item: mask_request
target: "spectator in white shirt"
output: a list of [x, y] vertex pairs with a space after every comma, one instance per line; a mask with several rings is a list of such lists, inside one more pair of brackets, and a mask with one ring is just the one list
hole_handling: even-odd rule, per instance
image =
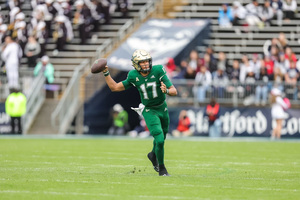
[[252, 56], [252, 58], [249, 62], [251, 67], [252, 65], [254, 70], [255, 76], [256, 79], [259, 75], [261, 66], [261, 61], [260, 56], [256, 53], [255, 52]]
[[6, 24], [2, 24], [1, 26], [0, 24], [0, 45], [1, 47], [4, 42], [4, 39], [7, 34], [7, 28], [8, 28]]
[[204, 102], [204, 101], [206, 97], [206, 91], [210, 88], [212, 80], [212, 76], [210, 72], [205, 66], [201, 66], [200, 69], [200, 71], [196, 74], [195, 81], [196, 86], [195, 89], [195, 97], [196, 95], [199, 102]]
[[249, 76], [248, 74], [254, 73], [255, 69], [254, 71], [254, 66], [250, 63], [247, 55], [243, 55], [242, 60], [242, 62], [240, 68], [240, 80], [243, 84]]
[[283, 13], [282, 6], [283, 5], [281, 0], [271, 0], [271, 6], [273, 10], [274, 15], [277, 17], [277, 24], [278, 26], [282, 26]]
[[24, 54], [26, 55], [28, 63], [28, 67], [30, 68], [34, 68], [36, 66], [38, 57], [39, 57], [41, 49], [40, 45], [33, 36], [30, 36], [26, 45], [25, 44]]
[[16, 15], [21, 12], [20, 8], [18, 7], [14, 7], [14, 9], [13, 7], [9, 13], [9, 18], [10, 18], [9, 22], [10, 24], [14, 23]]
[[49, 34], [47, 30], [46, 29], [46, 23], [43, 21], [42, 21], [38, 23], [36, 30], [36, 37], [38, 41], [39, 45], [40, 43], [41, 51], [39, 57], [41, 57], [45, 55], [46, 53], [46, 47], [49, 36]]
[[271, 105], [272, 105], [271, 112], [272, 120], [276, 120], [276, 124], [272, 131], [272, 139], [279, 139], [281, 138], [282, 124], [283, 120], [287, 118], [288, 116], [288, 115], [284, 110], [288, 109], [289, 107], [289, 105], [285, 102], [281, 96], [282, 95], [280, 90], [277, 88], [273, 88], [271, 91], [271, 99], [270, 97]]
[[259, 13], [258, 13], [260, 18], [264, 24], [265, 26], [269, 26], [271, 25], [271, 21], [273, 18], [274, 14], [272, 9], [270, 5], [270, 1], [269, 0], [265, 0], [264, 2], [264, 6], [260, 6], [258, 9]]
[[216, 71], [212, 73], [212, 77], [214, 92], [214, 96], [220, 98], [224, 98], [226, 88], [227, 88], [229, 80], [227, 75], [225, 71], [226, 70], [224, 66], [220, 65], [217, 67], [217, 71]]
[[24, 0], [8, 0], [7, 3], [9, 7], [10, 11], [11, 10], [16, 7], [19, 7], [20, 8], [24, 2]]
[[27, 32], [26, 23], [25, 21], [20, 21], [15, 24], [16, 36], [16, 37], [15, 41], [19, 44], [22, 49], [23, 51], [27, 42], [28, 36]]
[[1, 56], [4, 61], [5, 61], [5, 65], [9, 88], [19, 87], [19, 70], [18, 72], [19, 64], [19, 60], [22, 56], [22, 51], [19, 45], [15, 42], [14, 42], [10, 36], [6, 36], [5, 41], [5, 45], [3, 46]]
[[283, 1], [283, 8], [284, 16], [286, 20], [294, 19], [295, 12], [297, 11], [297, 4], [296, 0], [287, 0]]
[[258, 25], [261, 29], [263, 25], [263, 24], [260, 18], [259, 17], [259, 5], [257, 1], [258, 0], [252, 0], [252, 3], [247, 4], [246, 7], [247, 13], [246, 18], [246, 22], [251, 26], [253, 26]]
[[245, 19], [247, 12], [245, 8], [243, 7], [239, 1], [234, 1], [233, 4], [233, 9], [232, 11], [233, 15], [233, 19], [232, 24], [235, 25], [239, 25], [239, 21]]

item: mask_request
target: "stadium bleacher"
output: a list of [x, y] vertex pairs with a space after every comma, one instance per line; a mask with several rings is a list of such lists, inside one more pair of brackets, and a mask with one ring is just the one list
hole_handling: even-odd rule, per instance
[[[244, 26], [235, 26], [231, 28], [223, 28], [219, 26], [218, 19], [218, 11], [221, 6], [224, 2], [219, 0], [204, 1], [202, 0], [185, 0], [186, 5], [182, 6], [175, 6], [173, 11], [168, 13], [168, 17], [183, 18], [211, 18], [211, 32], [212, 30], [211, 39], [207, 43], [207, 45], [211, 45], [216, 53], [220, 51], [227, 53], [234, 52], [237, 46], [243, 47], [240, 53], [251, 54], [254, 52], [261, 53], [263, 44], [267, 40], [271, 39], [274, 37], [278, 37], [278, 32], [284, 32], [289, 40], [289, 45], [293, 46], [293, 50], [296, 54], [298, 58], [300, 54], [300, 48], [294, 48], [298, 45], [299, 47], [300, 23], [300, 8], [298, 5], [298, 12], [295, 16], [295, 19], [283, 23], [281, 27], [275, 25], [273, 26], [265, 27], [262, 29], [255, 27], [247, 33], [243, 33]], [[240, 1], [245, 5], [252, 1], [249, 0]], [[231, 6], [233, 0], [225, 2]], [[276, 20], [272, 20], [272, 24], [276, 24]], [[200, 53], [202, 52], [203, 48], [199, 47]], [[257, 1], [262, 5], [264, 1]], [[218, 43], [213, 41], [222, 41], [222, 43]], [[256, 47], [257, 51], [254, 51]], [[251, 48], [247, 47], [251, 46]]]
[[[102, 56], [114, 47], [119, 42], [136, 26], [146, 17], [155, 10], [151, 7], [154, 1], [140, 0], [130, 1], [128, 13], [125, 17], [120, 11], [115, 11], [111, 16], [110, 23], [104, 24], [100, 24], [98, 32], [91, 32], [90, 37], [84, 45], [80, 44], [80, 39], [78, 33], [77, 27], [73, 25], [74, 39], [67, 43], [63, 51], [55, 52], [56, 44], [50, 35], [50, 37], [46, 49], [46, 54], [50, 57], [50, 61], [53, 65], [55, 69], [55, 80], [53, 84], [59, 86], [54, 88], [59, 88], [58, 94], [54, 95], [57, 99], [52, 99], [46, 100], [43, 107], [38, 116], [37, 119], [43, 119], [49, 122], [50, 121], [49, 114], [49, 110], [54, 110], [53, 105], [57, 105], [69, 83], [77, 66], [79, 66], [85, 59], [89, 59], [91, 64], [96, 57]], [[21, 7], [23, 13], [25, 13], [25, 21], [29, 22], [32, 12], [30, 1], [24, 1]], [[91, 96], [98, 89], [100, 84], [94, 84], [95, 80], [93, 80], [89, 85], [89, 80], [94, 78], [91, 78], [81, 83], [86, 84], [88, 89], [87, 96]], [[5, 0], [1, 0], [1, 15], [8, 19], [9, 10]], [[27, 57], [22, 57], [21, 62], [20, 71], [24, 71], [28, 70], [27, 63]], [[37, 122], [33, 126], [43, 127], [44, 123]], [[49, 124], [48, 122], [49, 133], [50, 132], [54, 133]], [[81, 96], [85, 96], [84, 92], [81, 92]], [[36, 127], [37, 132], [42, 129]], [[51, 107], [47, 112], [47, 108]], [[45, 107], [46, 111], [42, 111]], [[74, 12], [74, 7], [71, 8]], [[85, 89], [85, 86], [80, 87]], [[37, 124], [43, 124], [40, 126]], [[43, 129], [47, 131], [47, 128]]]
[[[279, 36], [280, 32], [284, 33], [288, 41], [288, 43], [299, 60], [300, 54], [300, 50], [299, 46], [300, 42], [300, 17], [299, 13], [300, 9], [299, 4], [297, 9], [298, 11], [295, 15], [295, 19], [287, 21], [284, 20], [282, 26], [277, 26], [277, 22], [276, 19], [271, 20], [272, 25], [263, 27], [263, 28], [256, 26], [250, 27], [245, 25], [243, 20], [241, 20], [239, 25], [235, 25], [229, 28], [227, 27], [220, 27], [218, 20], [218, 12], [223, 3], [227, 3], [231, 7], [234, 0], [227, 1], [225, 2], [221, 0], [212, 0], [208, 1], [202, 0], [185, 0], [181, 2], [185, 5], [177, 5], [173, 7], [174, 8], [165, 14], [169, 17], [175, 18], [198, 19], [198, 18], [205, 19], [210, 19], [211, 23], [211, 30], [210, 39], [206, 40], [204, 47], [199, 45], [196, 49], [202, 58], [208, 46], [212, 47], [214, 57], [218, 58], [218, 52], [224, 52], [231, 65], [234, 59], [240, 60], [244, 54], [251, 58], [253, 54], [259, 54], [263, 55], [263, 47], [266, 41]], [[185, 102], [192, 103], [193, 99], [188, 100], [188, 98], [184, 100], [176, 99], [169, 100], [175, 102], [175, 104], [179, 102]], [[240, 3], [244, 6], [253, 1], [250, 0], [244, 0]], [[192, 94], [192, 89], [191, 84], [187, 84], [187, 89]], [[262, 0], [258, 0], [259, 5], [263, 5], [264, 1]], [[230, 102], [232, 106], [232, 101], [228, 101], [225, 99], [221, 99], [222, 102]], [[297, 107], [299, 105], [296, 100], [293, 105]]]

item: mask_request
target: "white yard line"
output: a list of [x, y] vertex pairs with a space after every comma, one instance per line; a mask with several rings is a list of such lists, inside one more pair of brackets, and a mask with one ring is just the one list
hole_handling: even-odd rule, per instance
[[175, 184], [161, 184], [163, 185], [175, 187], [185, 187], [190, 188], [188, 187], [207, 188], [216, 188], [216, 187], [224, 189], [235, 189], [240, 190], [238, 189], [245, 190], [263, 191], [276, 191], [293, 192], [299, 192], [300, 190], [296, 189], [289, 189], [271, 188], [263, 188], [245, 187], [238, 187], [234, 186], [234, 187], [227, 186], [223, 186], [207, 185], [198, 185], [188, 184], [178, 185], [178, 186]]
[[89, 193], [69, 192], [63, 192], [49, 191], [39, 192], [23, 190], [0, 190], [0, 193], [14, 193], [31, 194], [39, 194], [62, 195], [70, 195], [79, 196], [77, 195], [86, 196], [98, 196], [115, 197], [122, 197], [119, 195], [111, 194], [99, 193], [95, 194]]
[[[55, 195], [66, 196], [64, 195], [83, 196], [89, 196], [104, 197], [102, 196], [109, 197], [120, 197], [121, 199], [121, 195], [112, 194], [106, 193], [99, 193], [95, 194], [91, 193], [71, 192], [65, 192], [49, 191], [39, 192], [24, 190], [0, 190], [0, 193], [21, 194], [40, 194]], [[299, 192], [299, 190], [295, 189], [289, 189], [269, 188], [263, 188], [243, 187], [239, 187], [221, 186], [222, 189], [246, 190], [257, 191], [270, 191], [291, 192]], [[133, 198], [134, 199], [138, 198], [155, 199], [184, 199], [199, 200], [210, 199], [208, 198], [190, 197], [170, 196], [159, 196], [139, 195], [130, 195], [129, 197]], [[197, 185], [198, 188], [214, 188], [217, 186], [203, 185]], [[173, 187], [177, 185], [174, 184], [162, 184], [164, 185]], [[182, 185], [180, 186], [189, 187], [193, 187], [195, 186], [190, 184], [188, 185]]]
[[[65, 196], [69, 195], [76, 196], [87, 196], [106, 197], [119, 197], [120, 199], [124, 198], [123, 196], [114, 194], [104, 193], [99, 193], [95, 194], [91, 193], [69, 192], [63, 192], [49, 191], [39, 192], [23, 190], [0, 190], [0, 193], [20, 194], [41, 194]], [[210, 198], [190, 197], [170, 196], [157, 196], [139, 195], [131, 195], [127, 196], [130, 197], [132, 199], [138, 199], [142, 198], [151, 199], [178, 199], [197, 200], [209, 200]]]
[[192, 200], [208, 200], [211, 198], [207, 198], [193, 197], [187, 197], [171, 196], [152, 196], [144, 195], [140, 195], [138, 196], [134, 196], [136, 197], [150, 199], [177, 199]]
[[[53, 180], [45, 179], [30, 179], [30, 182], [50, 182], [67, 183], [85, 183], [102, 184], [107, 184], [105, 183], [120, 185], [138, 185], [138, 183], [131, 183], [125, 182], [127, 183], [119, 182], [110, 182], [112, 181], [106, 182], [102, 181], [86, 180], [69, 180], [65, 179], [63, 180], [57, 179]], [[8, 181], [11, 179], [0, 178], [0, 181]]]

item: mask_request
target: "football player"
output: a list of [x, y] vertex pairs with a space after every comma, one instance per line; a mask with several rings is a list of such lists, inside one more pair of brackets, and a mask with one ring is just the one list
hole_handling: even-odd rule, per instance
[[164, 164], [164, 142], [166, 138], [166, 134], [168, 133], [170, 119], [166, 102], [166, 95], [175, 96], [177, 95], [177, 91], [167, 76], [166, 71], [162, 65], [156, 65], [152, 66], [152, 58], [150, 54], [144, 50], [136, 50], [133, 54], [131, 59], [134, 69], [128, 72], [127, 79], [121, 82], [116, 83], [110, 75], [108, 69], [108, 65], [103, 72], [107, 84], [112, 92], [119, 92], [128, 89], [133, 86], [137, 88], [142, 102], [139, 107], [134, 110], [144, 117], [147, 126], [151, 134], [154, 138], [152, 151], [147, 156], [152, 163], [154, 170], [158, 172], [160, 176], [169, 176], [168, 172]]

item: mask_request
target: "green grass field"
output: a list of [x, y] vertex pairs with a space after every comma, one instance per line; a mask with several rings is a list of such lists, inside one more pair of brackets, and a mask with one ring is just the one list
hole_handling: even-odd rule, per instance
[[282, 199], [287, 200], [300, 199], [300, 141], [269, 141], [265, 140], [249, 141], [243, 139], [219, 140], [218, 141], [198, 138], [182, 140], [176, 139], [167, 139], [165, 146], [165, 164], [172, 177], [159, 177], [152, 167], [146, 156], [152, 147], [152, 139], [113, 138], [101, 137], [76, 139], [70, 138], [53, 139], [49, 138], [20, 138], [2, 137], [0, 141], [0, 199], [12, 199], [16, 200], [23, 199], [65, 199], [131, 199], [153, 199], [157, 200], [180, 199], [184, 200], [205, 199]]

